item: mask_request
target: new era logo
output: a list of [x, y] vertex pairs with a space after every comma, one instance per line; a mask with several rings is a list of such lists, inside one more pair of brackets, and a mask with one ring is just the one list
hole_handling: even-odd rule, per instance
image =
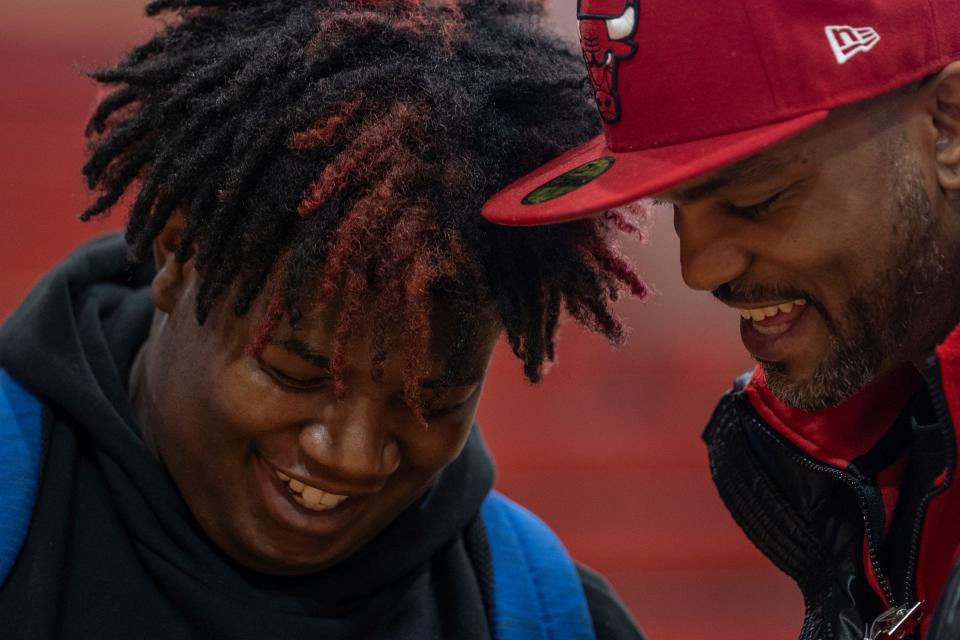
[[827, 26], [825, 29], [826, 35], [839, 64], [843, 64], [859, 53], [870, 51], [881, 39], [875, 29], [868, 27], [858, 28], [847, 26]]

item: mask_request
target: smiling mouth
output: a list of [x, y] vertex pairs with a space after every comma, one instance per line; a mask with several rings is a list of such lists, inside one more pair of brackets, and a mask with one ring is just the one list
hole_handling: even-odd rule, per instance
[[792, 327], [792, 323], [807, 304], [807, 300], [803, 299], [794, 300], [765, 307], [748, 309], [740, 308], [739, 313], [744, 320], [749, 321], [753, 329], [764, 336], [776, 336], [784, 333]]
[[304, 483], [278, 470], [274, 470], [277, 477], [286, 487], [295, 501], [306, 508], [315, 511], [329, 511], [339, 506], [348, 499], [348, 496], [339, 495], [323, 491], [323, 490]]

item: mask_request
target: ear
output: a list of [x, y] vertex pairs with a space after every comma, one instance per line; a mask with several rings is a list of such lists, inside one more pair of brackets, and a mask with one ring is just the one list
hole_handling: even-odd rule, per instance
[[936, 129], [937, 139], [935, 143], [938, 177], [941, 188], [948, 192], [960, 192], [960, 62], [954, 62], [942, 70], [932, 81], [932, 89], [935, 100], [932, 107], [933, 123]]
[[177, 252], [181, 244], [186, 223], [183, 213], [179, 211], [172, 215], [160, 233], [154, 241], [153, 247], [155, 264], [157, 272], [151, 284], [152, 299], [156, 308], [167, 313], [171, 312], [185, 290], [187, 282], [186, 273], [190, 266], [190, 261], [182, 263], [177, 260]]

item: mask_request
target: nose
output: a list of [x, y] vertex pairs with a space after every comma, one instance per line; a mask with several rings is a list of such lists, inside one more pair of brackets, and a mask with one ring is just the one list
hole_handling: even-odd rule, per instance
[[346, 398], [335, 404], [325, 413], [324, 420], [314, 422], [302, 429], [299, 436], [299, 444], [308, 457], [319, 465], [321, 476], [329, 476], [331, 480], [358, 485], [358, 489], [377, 490], [400, 465], [400, 447], [388, 422], [390, 417], [382, 400], [350, 393]]
[[691, 289], [712, 291], [724, 284], [735, 280], [746, 272], [754, 257], [747, 247], [748, 233], [746, 222], [727, 212], [721, 211], [714, 207], [698, 204], [681, 209], [676, 207], [674, 214], [674, 226], [680, 241], [680, 257], [683, 280]]

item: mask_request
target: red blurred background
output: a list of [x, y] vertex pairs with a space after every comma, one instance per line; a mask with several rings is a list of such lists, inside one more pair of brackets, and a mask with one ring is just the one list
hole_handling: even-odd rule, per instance
[[[537, 512], [558, 531], [576, 557], [608, 576], [650, 638], [720, 640], [749, 637], [775, 640], [797, 637], [803, 606], [796, 588], [749, 545], [727, 514], [711, 484], [700, 434], [715, 402], [737, 373], [751, 366], [738, 339], [737, 317], [706, 294], [686, 291], [679, 276], [677, 243], [667, 215], [660, 213], [646, 245], [630, 249], [656, 294], [645, 302], [624, 302], [619, 309], [633, 330], [629, 346], [614, 352], [605, 342], [567, 325], [563, 331], [559, 362], [537, 389], [527, 384], [508, 350], [498, 349], [479, 414], [498, 463], [500, 489]], [[146, 38], [157, 25], [142, 17], [142, 2], [127, 0], [47, 0], [40, 2], [0, 0], [0, 193], [4, 194], [0, 223], [0, 321], [7, 316], [37, 277], [82, 240], [121, 226], [122, 216], [83, 225], [75, 217], [89, 200], [79, 173], [84, 151], [82, 129], [97, 92], [80, 70], [111, 62], [122, 50]], [[576, 38], [575, 0], [548, 0], [552, 24], [563, 37]]]

